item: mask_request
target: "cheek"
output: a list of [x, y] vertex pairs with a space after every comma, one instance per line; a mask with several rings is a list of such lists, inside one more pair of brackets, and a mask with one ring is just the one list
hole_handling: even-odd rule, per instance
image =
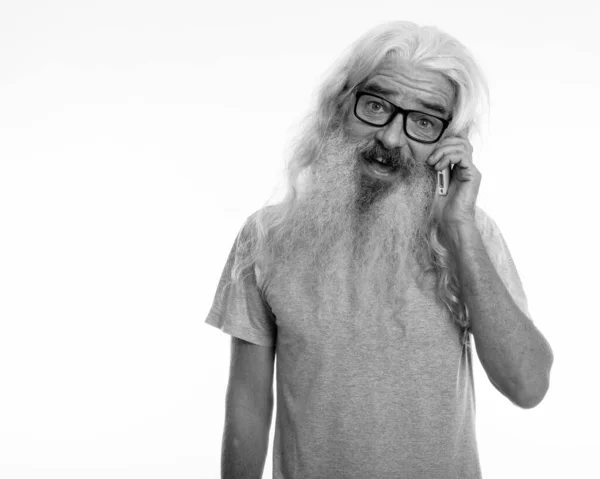
[[353, 112], [349, 112], [345, 119], [344, 126], [344, 132], [348, 137], [356, 140], [360, 140], [364, 139], [369, 138], [375, 135], [375, 130], [372, 128], [356, 119]]
[[416, 142], [411, 142], [411, 149], [414, 155], [416, 160], [424, 162], [429, 158], [436, 148], [432, 145], [420, 144]]

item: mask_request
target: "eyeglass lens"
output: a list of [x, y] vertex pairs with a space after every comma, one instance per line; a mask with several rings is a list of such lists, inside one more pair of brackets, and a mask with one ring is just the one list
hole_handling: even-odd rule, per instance
[[[369, 95], [361, 95], [356, 106], [356, 115], [362, 120], [375, 125], [384, 125], [389, 119], [395, 110], [392, 104], [380, 98]], [[443, 124], [441, 120], [425, 113], [417, 112], [410, 112], [406, 120], [406, 129], [408, 134], [418, 140], [431, 141], [435, 141], [441, 135], [443, 128]]]

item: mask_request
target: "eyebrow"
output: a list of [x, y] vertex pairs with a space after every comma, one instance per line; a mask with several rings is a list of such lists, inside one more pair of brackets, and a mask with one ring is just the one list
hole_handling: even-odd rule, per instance
[[[397, 94], [397, 92], [393, 90], [384, 87], [376, 83], [369, 84], [371, 85], [367, 85], [362, 89], [365, 91], [385, 96], [393, 96]], [[416, 99], [417, 103], [418, 103], [423, 107], [430, 110], [434, 111], [446, 116], [449, 114], [445, 107], [442, 105], [419, 99]]]
[[425, 108], [435, 111], [443, 115], [448, 115], [448, 113], [446, 109], [441, 105], [432, 103], [419, 99], [415, 100]]
[[373, 83], [374, 84], [366, 85], [363, 89], [364, 91], [368, 91], [369, 92], [386, 96], [392, 96], [396, 94], [396, 92], [394, 91], [381, 86], [379, 84]]

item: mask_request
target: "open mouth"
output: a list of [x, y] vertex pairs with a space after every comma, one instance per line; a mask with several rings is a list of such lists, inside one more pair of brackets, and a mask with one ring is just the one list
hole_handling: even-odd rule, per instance
[[374, 158], [366, 157], [364, 157], [365, 161], [372, 164], [385, 169], [392, 171], [398, 168], [397, 167], [397, 166], [387, 162], [388, 161], [381, 157]]
[[383, 157], [377, 157], [373, 158], [365, 156], [362, 156], [362, 171], [369, 176], [376, 179], [387, 182], [395, 181], [399, 173], [400, 168], [399, 165], [395, 166], [385, 163]]

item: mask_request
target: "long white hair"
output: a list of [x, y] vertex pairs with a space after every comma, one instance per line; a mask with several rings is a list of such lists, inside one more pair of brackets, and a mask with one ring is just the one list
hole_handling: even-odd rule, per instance
[[[274, 205], [268, 205], [269, 201], [259, 210], [248, 217], [237, 239], [235, 259], [230, 282], [243, 281], [250, 274], [255, 274], [258, 285], [264, 284], [278, 258], [278, 245], [286, 239], [286, 227], [295, 212], [303, 192], [303, 178], [310, 173], [310, 167], [319, 156], [327, 136], [340, 127], [353, 101], [352, 95], [358, 85], [365, 81], [386, 58], [394, 55], [403, 58], [415, 67], [427, 69], [443, 74], [456, 89], [456, 102], [448, 132], [453, 135], [465, 129], [469, 133], [479, 127], [484, 114], [489, 111], [489, 92], [484, 76], [469, 50], [455, 39], [433, 26], [420, 26], [411, 22], [391, 22], [373, 28], [353, 43], [333, 67], [319, 90], [315, 108], [306, 118], [286, 166], [286, 187], [284, 199]], [[470, 324], [467, 307], [461, 297], [457, 271], [455, 246], [431, 209], [428, 220], [420, 233], [426, 255], [420, 262], [424, 267], [423, 274], [434, 269], [437, 279], [436, 294], [462, 329], [461, 343], [470, 348], [469, 336]]]

